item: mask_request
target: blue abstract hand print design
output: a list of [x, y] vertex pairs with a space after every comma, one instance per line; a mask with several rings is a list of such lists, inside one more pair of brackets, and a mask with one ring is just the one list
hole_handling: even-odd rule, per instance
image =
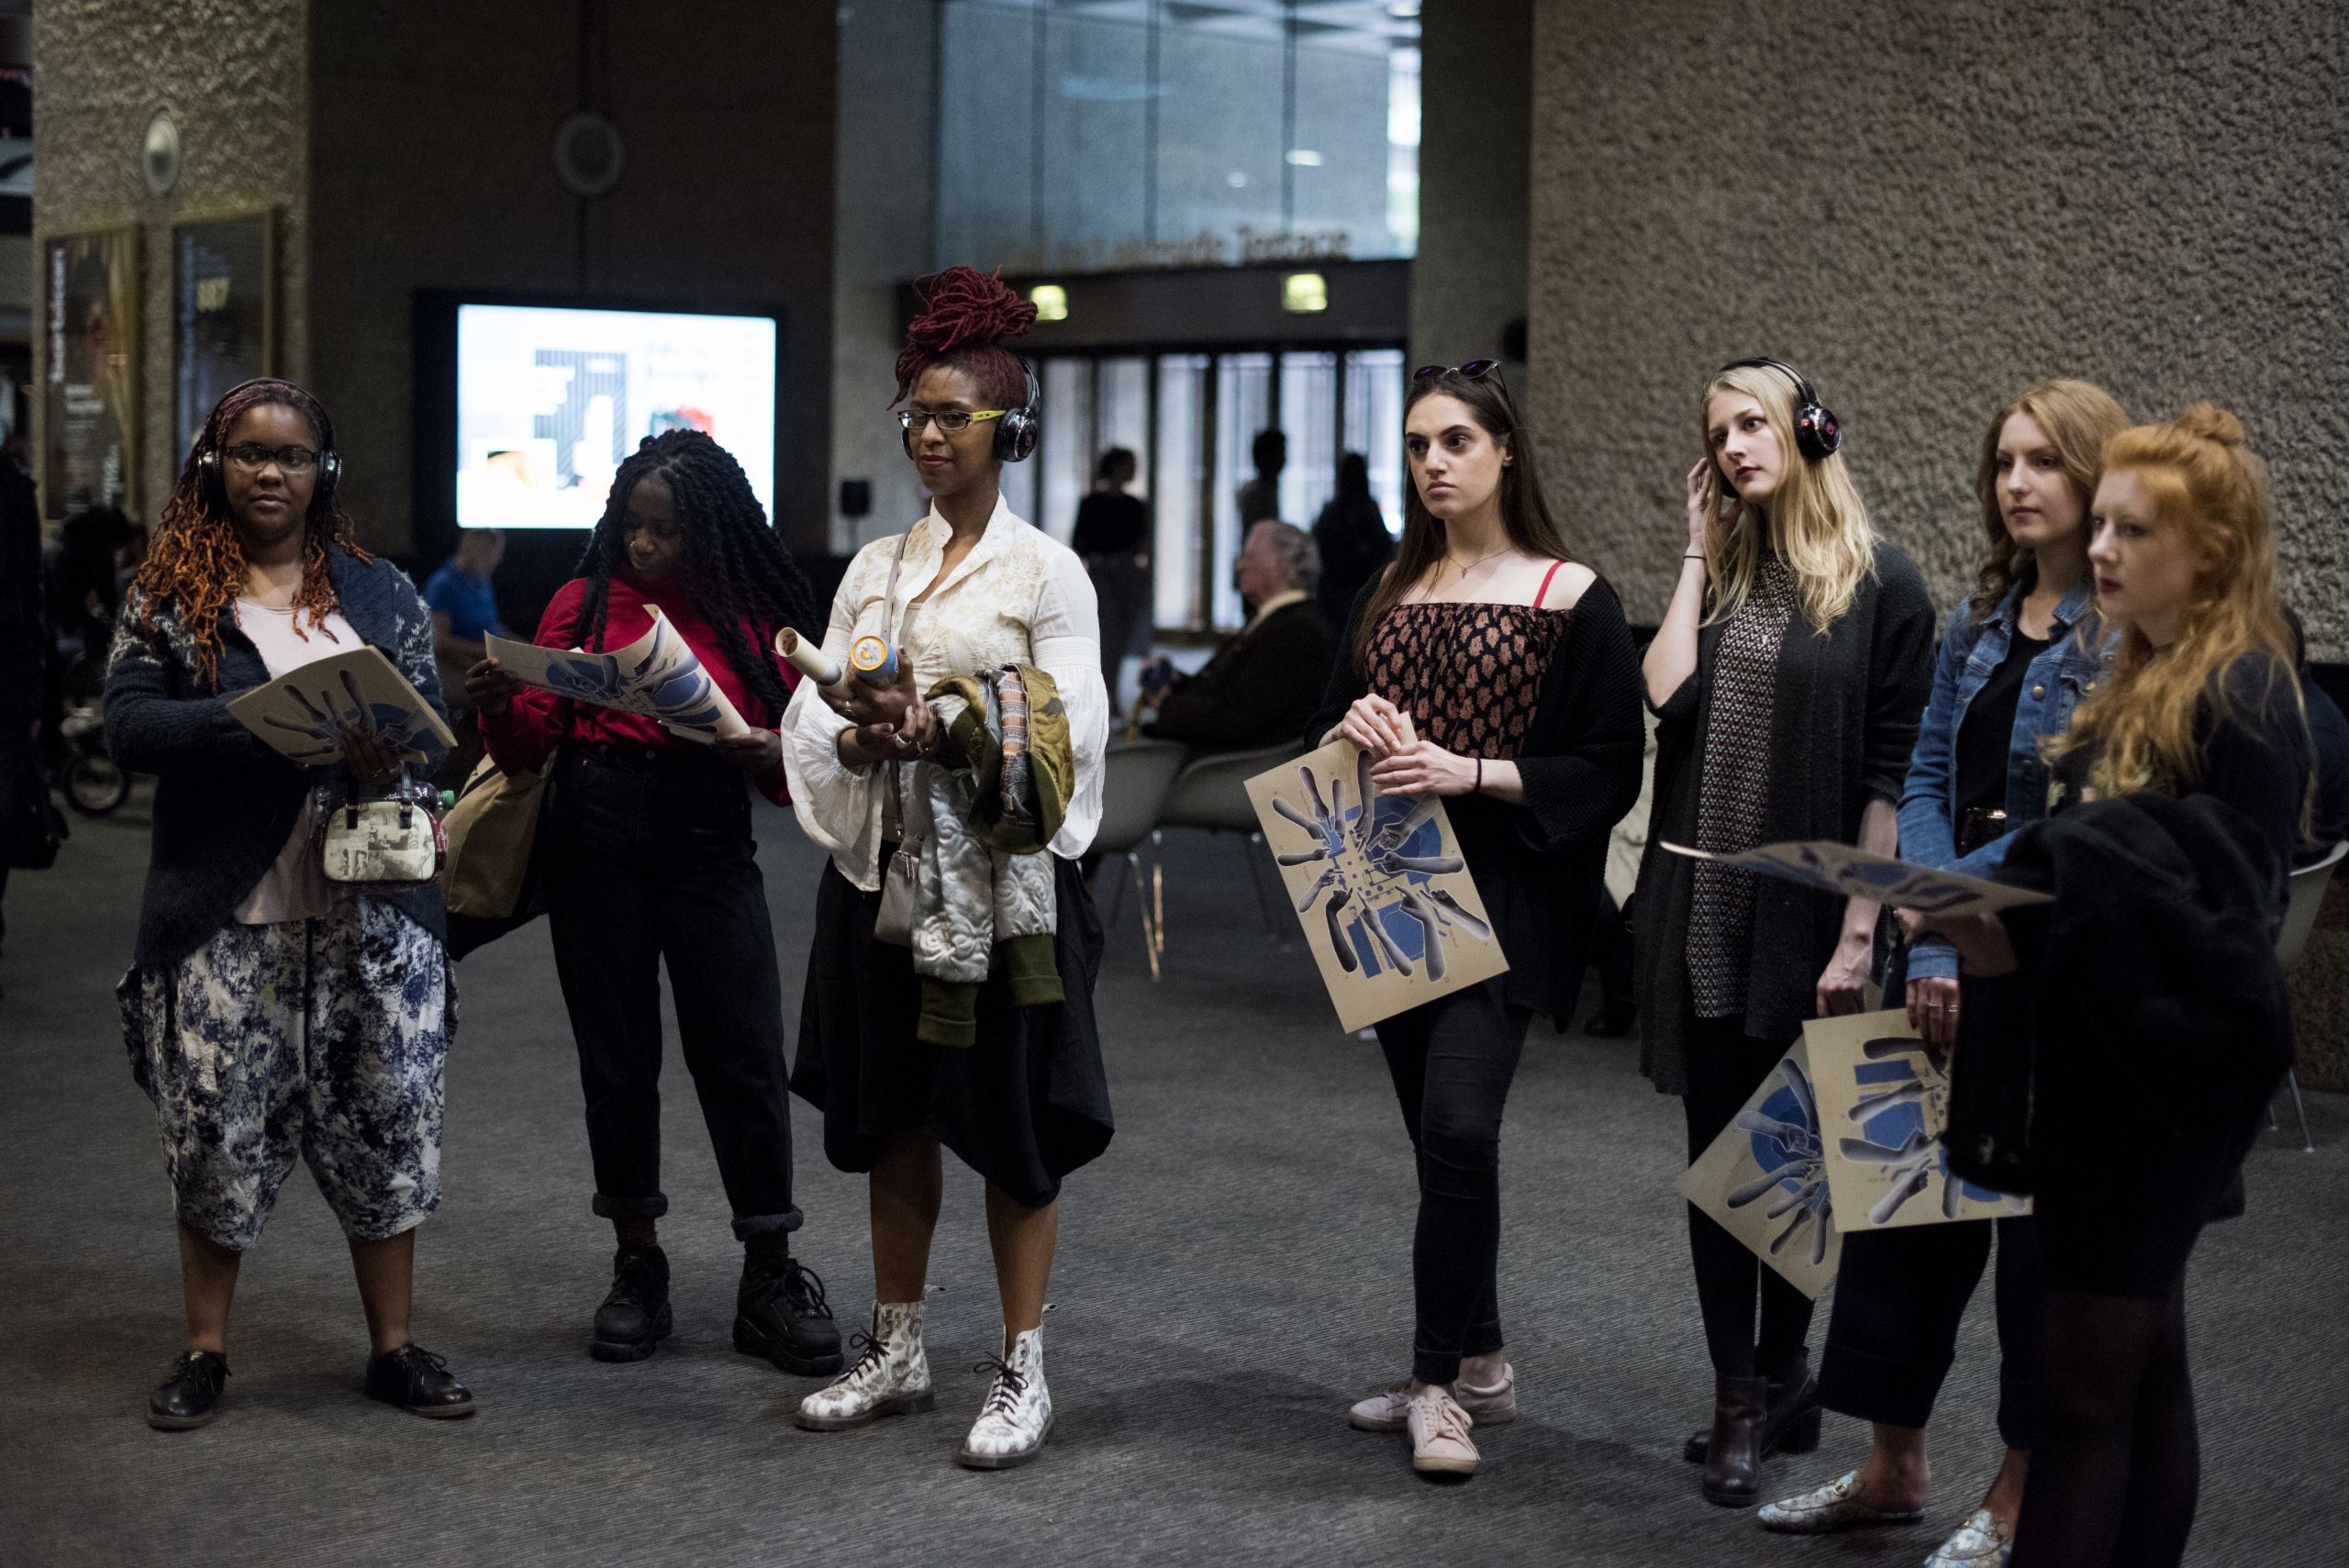
[[1786, 1227], [1768, 1243], [1771, 1255], [1777, 1255], [1808, 1226], [1811, 1265], [1823, 1265], [1831, 1229], [1832, 1204], [1825, 1166], [1823, 1140], [1815, 1095], [1805, 1071], [1790, 1057], [1777, 1063], [1782, 1084], [1757, 1105], [1739, 1113], [1732, 1125], [1749, 1135], [1752, 1158], [1764, 1173], [1731, 1190], [1725, 1202], [1734, 1210], [1767, 1197], [1772, 1200], [1764, 1216], [1772, 1220], [1791, 1215]]
[[279, 743], [279, 749], [297, 762], [308, 764], [331, 763], [341, 757], [345, 739], [351, 735], [371, 736], [397, 751], [420, 755], [435, 767], [448, 751], [435, 731], [433, 717], [428, 708], [367, 699], [353, 670], [336, 671], [326, 686], [314, 693], [288, 687], [284, 696], [299, 711], [299, 718], [272, 713], [262, 719], [262, 726], [293, 744]]
[[1309, 762], [1297, 768], [1308, 810], [1275, 795], [1273, 809], [1315, 837], [1317, 848], [1275, 855], [1282, 867], [1320, 863], [1323, 868], [1296, 906], [1301, 916], [1320, 903], [1333, 952], [1344, 972], [1373, 977], [1388, 971], [1441, 984], [1450, 972], [1445, 940], [1462, 935], [1483, 943], [1493, 940], [1492, 928], [1436, 883], [1436, 878], [1465, 871], [1463, 858], [1443, 852], [1436, 796], [1377, 795], [1371, 780], [1371, 758], [1358, 754], [1353, 805], [1348, 806], [1344, 778], [1330, 776], [1327, 797]]
[[1928, 1050], [1924, 1042], [1910, 1036], [1888, 1036], [1866, 1040], [1854, 1076], [1862, 1092], [1847, 1109], [1848, 1118], [1863, 1127], [1864, 1137], [1839, 1139], [1838, 1152], [1843, 1160], [1874, 1166], [1891, 1180], [1885, 1193], [1867, 1211], [1867, 1222], [1877, 1227], [1891, 1223], [1905, 1206], [1940, 1180], [1943, 1219], [1956, 1219], [1965, 1202], [1998, 1204], [2005, 1195], [1964, 1181], [1949, 1171], [1946, 1151], [1930, 1128], [1947, 1119], [1947, 1078], [1938, 1071], [1920, 1072], [1917, 1058]]
[[718, 689], [693, 649], [655, 610], [651, 632], [619, 653], [560, 652], [547, 657], [540, 676], [546, 688], [559, 695], [598, 706], [654, 717], [673, 727], [708, 737], [720, 731], [722, 712]]

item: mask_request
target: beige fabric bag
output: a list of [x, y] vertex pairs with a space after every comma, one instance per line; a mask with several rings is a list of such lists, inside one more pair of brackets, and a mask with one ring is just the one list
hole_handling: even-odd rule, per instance
[[515, 916], [526, 885], [551, 762], [538, 772], [509, 776], [485, 756], [469, 775], [443, 822], [448, 846], [442, 882], [447, 908], [451, 915], [506, 920]]

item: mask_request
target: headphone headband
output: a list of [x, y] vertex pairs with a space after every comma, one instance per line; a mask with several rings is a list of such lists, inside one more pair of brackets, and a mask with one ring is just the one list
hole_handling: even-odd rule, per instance
[[[342, 473], [342, 465], [336, 448], [330, 418], [320, 401], [305, 388], [279, 377], [254, 377], [232, 386], [216, 403], [215, 411], [242, 392], [258, 387], [280, 390], [300, 398], [306, 406], [295, 404], [291, 397], [283, 399], [284, 406], [300, 407], [315, 428], [320, 444], [316, 495], [317, 499], [330, 499]], [[213, 434], [210, 417], [197, 437], [196, 462], [200, 479], [214, 505], [225, 510], [227, 505], [225, 480], [221, 472], [221, 449]]]

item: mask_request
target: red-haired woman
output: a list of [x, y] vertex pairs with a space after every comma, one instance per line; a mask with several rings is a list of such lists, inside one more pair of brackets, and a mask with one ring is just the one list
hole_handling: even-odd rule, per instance
[[2291, 1054], [2290, 1012], [2272, 951], [2288, 867], [2301, 844], [2311, 780], [2311, 750], [2294, 672], [2295, 643], [2276, 591], [2277, 562], [2266, 473], [2232, 414], [2200, 404], [2170, 423], [2125, 429], [2105, 444], [2088, 554], [2101, 617], [2121, 630], [2111, 674], [2052, 747], [2058, 811], [2008, 851], [2001, 877], [2054, 893], [2055, 903], [1943, 926], [1959, 951], [1965, 996], [1957, 1047], [1969, 1073], [2001, 1065], [1979, 1041], [2035, 1040], [2031, 1154], [2046, 1297], [2039, 1334], [2042, 1414], [2011, 1557], [2013, 1567], [2179, 1562], [2197, 1507], [2199, 1456], [2183, 1298], [2185, 1266], [2205, 1221], [2242, 1213], [2241, 1165]]
[[[1106, 1148], [1113, 1129], [1090, 999], [1102, 937], [1076, 865], [1098, 825], [1108, 712], [1093, 591], [1075, 555], [1012, 513], [1000, 495], [1000, 466], [1032, 450], [1039, 410], [1032, 375], [1003, 344], [1027, 328], [1035, 310], [996, 280], [959, 266], [917, 284], [922, 304], [896, 367], [905, 447], [934, 504], [907, 533], [868, 544], [852, 563], [833, 604], [822, 651], [838, 662], [859, 639], [884, 639], [899, 655], [893, 686], [851, 682], [852, 695], [802, 683], [783, 726], [791, 795], [802, 827], [831, 853], [821, 880], [793, 1088], [823, 1111], [826, 1152], [837, 1169], [868, 1173], [876, 1296], [863, 1358], [800, 1407], [799, 1425], [829, 1431], [935, 1405], [920, 1332], [927, 1266], [942, 1190], [941, 1144], [982, 1174], [1005, 1326], [992, 1388], [957, 1457], [968, 1467], [995, 1469], [1024, 1462], [1040, 1451], [1052, 1422], [1039, 1329], [1056, 1240], [1061, 1181]], [[899, 813], [933, 797], [942, 732], [929, 702], [945, 679], [991, 677], [1009, 668], [1050, 679], [1064, 718], [1069, 781], [1033, 892], [1051, 930], [1030, 970], [1011, 962], [1002, 943], [966, 1017], [965, 1044], [941, 1044], [913, 952], [876, 936], [885, 867], [900, 838]], [[998, 866], [998, 891], [1019, 874]]]
[[340, 764], [304, 769], [263, 744], [227, 710], [229, 699], [305, 663], [365, 645], [381, 649], [436, 709], [441, 703], [429, 616], [404, 573], [360, 550], [334, 494], [339, 467], [327, 414], [305, 390], [277, 380], [236, 387], [213, 410], [186, 461], [117, 629], [106, 680], [108, 749], [125, 766], [157, 775], [152, 851], [131, 969], [119, 988], [134, 1075], [156, 1104], [176, 1200], [186, 1323], [185, 1352], [149, 1402], [149, 1423], [171, 1430], [212, 1420], [223, 1385], [228, 1316], [239, 1269], [297, 1156], [306, 1160], [346, 1232], [373, 1345], [364, 1392], [421, 1416], [469, 1416], [473, 1398], [441, 1362], [409, 1340], [414, 1229], [438, 1204], [445, 1051], [455, 1022], [441, 895], [434, 884], [399, 894], [354, 893], [328, 883], [311, 829], [316, 801], [397, 773], [400, 757], [374, 735], [347, 735]]

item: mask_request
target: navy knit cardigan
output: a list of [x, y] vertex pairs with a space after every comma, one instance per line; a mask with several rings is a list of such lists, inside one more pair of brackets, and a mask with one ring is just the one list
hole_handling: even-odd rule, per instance
[[[110, 651], [105, 695], [106, 736], [110, 753], [123, 767], [157, 775], [150, 861], [141, 903], [133, 963], [140, 967], [173, 965], [204, 945], [228, 921], [284, 847], [317, 770], [303, 768], [267, 746], [226, 710], [229, 699], [271, 679], [260, 651], [237, 625], [233, 608], [220, 614], [221, 655], [217, 682], [205, 682], [195, 668], [194, 640], [173, 604], [159, 606], [152, 633], [139, 626], [146, 595], [135, 590], [126, 602]], [[406, 576], [391, 563], [329, 546], [329, 573], [340, 612], [365, 642], [383, 651], [437, 711], [447, 712], [434, 655], [429, 615]], [[436, 884], [386, 899], [433, 935], [446, 940], [442, 895]]]

